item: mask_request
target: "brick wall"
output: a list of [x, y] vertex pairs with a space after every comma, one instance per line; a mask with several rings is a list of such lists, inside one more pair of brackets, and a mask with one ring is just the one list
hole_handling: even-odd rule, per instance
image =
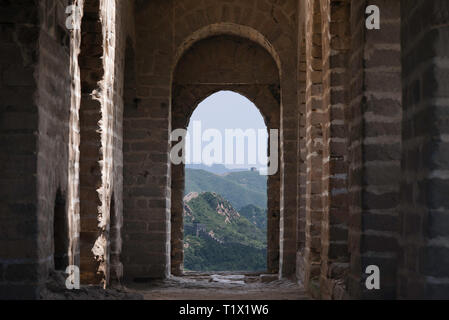
[[[348, 292], [354, 296], [368, 298], [394, 298], [396, 290], [396, 269], [398, 246], [398, 215], [401, 151], [401, 104], [400, 23], [400, 7], [398, 1], [372, 1], [380, 8], [382, 15], [380, 30], [365, 30], [365, 13], [366, 5], [365, 1], [353, 1], [351, 10], [352, 56], [350, 64], [352, 81], [351, 90], [350, 121], [350, 173], [349, 180], [351, 197], [350, 208], [351, 221], [350, 230], [351, 273], [348, 280]], [[366, 268], [370, 265], [377, 265], [381, 271], [381, 290], [368, 291], [365, 286]]]
[[[363, 44], [365, 33], [364, 16], [365, 0], [351, 1], [351, 55], [349, 63], [350, 69], [350, 99], [347, 116], [348, 124], [348, 159], [349, 165], [348, 169], [349, 215], [349, 232], [348, 236], [349, 250], [351, 253], [351, 273], [348, 277], [347, 282], [349, 292], [356, 296], [360, 280], [361, 271], [361, 267], [353, 267], [358, 265], [358, 252], [360, 248], [361, 213], [362, 211], [361, 203], [362, 163], [362, 150], [361, 146], [362, 140], [362, 110], [361, 105], [364, 100], [363, 93], [363, 86], [364, 76], [363, 69], [364, 49]], [[351, 290], [352, 282], [355, 289]]]
[[447, 107], [449, 99], [448, 77], [449, 73], [449, 50], [447, 44], [449, 40], [449, 3], [445, 1], [401, 1], [402, 23], [402, 61], [403, 71], [402, 75], [404, 108], [403, 121], [402, 175], [400, 207], [401, 219], [401, 252], [399, 262], [399, 281], [398, 297], [407, 299], [426, 298], [447, 299], [449, 290], [448, 278], [449, 272], [448, 210], [449, 206], [446, 195], [448, 188], [448, 118]]
[[[0, 64], [1, 126], [1, 190], [2, 234], [0, 250], [0, 297], [29, 298], [37, 298], [50, 270], [54, 268], [54, 249], [68, 246], [67, 239], [69, 234], [61, 234], [63, 243], [54, 244], [54, 213], [62, 214], [61, 220], [67, 222], [65, 206], [68, 187], [68, 167], [70, 102], [71, 96], [70, 51], [70, 36], [65, 26], [65, 1], [30, 1], [26, 3], [6, 2], [1, 3], [0, 28], [2, 35]], [[57, 193], [63, 209], [55, 211]]]
[[[70, 71], [70, 34], [65, 25], [66, 17], [65, 13], [66, 1], [48, 1], [39, 3], [42, 20], [39, 42], [39, 69], [36, 79], [38, 83], [38, 92], [36, 99], [39, 110], [39, 130], [37, 150], [38, 157], [37, 161], [38, 229], [38, 249], [40, 262], [43, 268], [43, 278], [46, 279], [49, 270], [54, 269], [54, 251], [56, 245], [54, 241], [66, 241], [69, 235], [62, 233], [63, 239], [56, 239], [54, 227], [58, 228], [65, 227], [60, 225], [54, 225], [55, 213], [65, 216], [56, 218], [64, 224], [68, 223], [67, 210], [68, 174], [69, 128], [71, 97], [71, 83], [72, 79]], [[58, 191], [60, 195], [62, 203], [56, 204]], [[56, 205], [63, 206], [59, 212], [55, 211]], [[64, 251], [68, 251], [67, 243], [63, 243]]]
[[[382, 30], [367, 31], [365, 27], [366, 1], [323, 1], [302, 1], [305, 11], [306, 59], [306, 165], [306, 201], [305, 248], [298, 256], [298, 267], [305, 271], [298, 276], [305, 280], [306, 286], [312, 293], [327, 299], [347, 297], [346, 284], [349, 294], [359, 297], [391, 297], [395, 295], [398, 230], [398, 205], [401, 152], [401, 74], [399, 32], [400, 21], [399, 2], [375, 1], [382, 13]], [[365, 287], [365, 268], [369, 265], [377, 265], [386, 273], [381, 279], [381, 291], [368, 291]], [[304, 85], [299, 82], [300, 93]], [[350, 266], [351, 274], [346, 278]]]
[[[323, 129], [323, 161], [322, 184], [323, 216], [321, 234], [321, 268], [320, 289], [322, 298], [329, 299], [344, 292], [343, 286], [349, 264], [348, 243], [348, 192], [347, 188], [348, 166], [348, 153], [347, 124], [345, 114], [349, 100], [348, 71], [348, 58], [351, 46], [350, 29], [350, 1], [339, 1], [325, 0], [321, 2], [323, 69], [323, 110], [324, 114]], [[340, 286], [339, 292], [335, 291], [336, 286]]]
[[136, 63], [136, 99], [133, 106], [126, 106], [125, 114], [124, 141], [124, 199], [123, 262], [125, 279], [148, 278], [164, 278], [170, 274], [169, 258], [170, 254], [170, 206], [169, 161], [168, 157], [170, 124], [169, 120], [170, 82], [172, 48], [172, 19], [171, 2], [152, 1], [138, 4], [135, 9], [136, 37], [135, 59]]
[[304, 264], [305, 274], [304, 281], [307, 288], [315, 291], [319, 283], [319, 279], [321, 260], [321, 224], [323, 208], [322, 187], [323, 145], [323, 130], [324, 118], [322, 98], [323, 89], [322, 78], [322, 59], [321, 16], [320, 1], [307, 1], [306, 8], [305, 33], [306, 31], [306, 59], [307, 63], [306, 88], [306, 146], [307, 150], [306, 183], [306, 237], [304, 256]]

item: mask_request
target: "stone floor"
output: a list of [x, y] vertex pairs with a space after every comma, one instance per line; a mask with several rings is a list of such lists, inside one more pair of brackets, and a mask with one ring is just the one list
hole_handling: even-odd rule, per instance
[[105, 290], [100, 286], [83, 286], [78, 290], [67, 290], [65, 284], [67, 275], [65, 273], [58, 271], [51, 271], [47, 284], [40, 294], [40, 299], [45, 300], [142, 300], [143, 296], [135, 292], [131, 292], [122, 286], [115, 286]]
[[181, 277], [172, 277], [166, 280], [159, 280], [135, 282], [109, 288], [105, 290], [99, 286], [83, 286], [78, 290], [66, 290], [65, 285], [65, 274], [58, 272], [51, 275], [46, 287], [41, 294], [41, 299], [48, 300], [171, 300], [310, 300], [309, 296], [301, 285], [289, 280], [278, 280], [277, 275], [267, 275], [244, 273], [235, 274], [227, 273], [206, 274], [202, 273], [189, 273]]
[[238, 275], [226, 273], [214, 274], [198, 274], [193, 273], [180, 277], [171, 277], [169, 280], [127, 284], [126, 289], [129, 293], [142, 295], [145, 300], [310, 300], [303, 287], [296, 283], [289, 280], [278, 280], [277, 276], [269, 275], [247, 274], [238, 274]]

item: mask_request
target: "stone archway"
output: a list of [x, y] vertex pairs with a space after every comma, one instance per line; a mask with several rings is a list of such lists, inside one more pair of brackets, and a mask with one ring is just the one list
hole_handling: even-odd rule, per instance
[[[258, 107], [266, 123], [268, 129], [280, 129], [280, 93], [279, 70], [276, 63], [268, 52], [255, 42], [244, 38], [231, 35], [218, 35], [201, 40], [194, 44], [187, 50], [179, 61], [173, 76], [172, 101], [172, 111], [171, 115], [172, 129], [186, 129], [191, 115], [201, 101], [216, 92], [224, 90], [234, 91], [246, 97]], [[171, 272], [177, 275], [182, 274], [183, 266], [183, 208], [182, 201], [184, 189], [184, 165], [171, 165]], [[269, 272], [279, 272], [279, 204], [280, 176], [279, 172], [268, 178], [268, 256], [267, 266]]]

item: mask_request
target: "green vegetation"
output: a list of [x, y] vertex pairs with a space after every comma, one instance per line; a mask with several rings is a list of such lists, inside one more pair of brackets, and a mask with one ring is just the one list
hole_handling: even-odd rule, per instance
[[[266, 270], [267, 226], [267, 177], [252, 171], [223, 171], [227, 168], [217, 166], [213, 169], [223, 174], [219, 175], [202, 169], [198, 167], [186, 169], [185, 195], [191, 194], [185, 203], [184, 224], [184, 241], [185, 245], [184, 266], [186, 270], [199, 271], [261, 271]], [[190, 193], [199, 193], [196, 197]]]
[[221, 244], [209, 239], [187, 235], [185, 241], [189, 245], [185, 250], [184, 266], [186, 270], [197, 271], [262, 271], [266, 270], [266, 250], [249, 247], [239, 243], [235, 243]]
[[192, 192], [214, 192], [219, 194], [230, 202], [235, 208], [240, 209], [247, 205], [252, 204], [260, 208], [266, 208], [267, 204], [267, 195], [266, 191], [267, 185], [267, 177], [259, 175], [259, 173], [247, 171], [241, 172], [232, 172], [221, 176], [202, 170], [186, 169], [185, 180], [185, 193], [186, 195]]
[[256, 223], [250, 221], [234, 209], [231, 203], [216, 193], [204, 192], [185, 203], [186, 210], [184, 219], [185, 227], [185, 256], [184, 265], [187, 270], [202, 271], [261, 271], [266, 269], [266, 248], [267, 244], [266, 229], [258, 227]]
[[267, 211], [266, 209], [262, 209], [254, 205], [250, 204], [240, 209], [239, 212], [240, 214], [255, 225], [260, 229], [262, 230], [266, 230], [267, 226]]

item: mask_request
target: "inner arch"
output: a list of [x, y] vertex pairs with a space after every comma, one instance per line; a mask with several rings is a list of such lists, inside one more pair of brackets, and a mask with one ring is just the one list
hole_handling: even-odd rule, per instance
[[180, 44], [175, 55], [175, 62], [174, 66], [176, 67], [178, 63], [186, 52], [196, 43], [210, 37], [221, 35], [228, 35], [240, 37], [247, 39], [259, 45], [269, 52], [272, 58], [275, 62], [279, 71], [279, 76], [281, 76], [282, 66], [280, 56], [274, 47], [266, 37], [258, 31], [248, 26], [225, 22], [208, 25], [198, 30], [193, 33]]
[[[218, 28], [216, 33], [206, 33], [192, 41], [190, 45], [180, 51], [181, 55], [173, 73], [171, 103], [171, 130], [187, 129], [191, 117], [197, 107], [210, 96], [221, 91], [231, 91], [245, 97], [256, 105], [265, 122], [267, 129], [271, 130], [280, 128], [281, 93], [279, 68], [273, 56], [267, 48], [259, 42], [238, 33], [226, 32]], [[183, 237], [183, 205], [185, 178], [185, 166], [171, 164], [170, 213], [171, 228], [170, 239], [171, 248], [170, 253], [170, 259], [171, 273], [175, 275], [183, 275], [184, 248]], [[279, 169], [275, 175], [268, 176], [268, 212], [267, 233], [268, 237], [267, 250], [267, 273], [277, 273], [279, 269], [280, 231], [280, 177]]]

